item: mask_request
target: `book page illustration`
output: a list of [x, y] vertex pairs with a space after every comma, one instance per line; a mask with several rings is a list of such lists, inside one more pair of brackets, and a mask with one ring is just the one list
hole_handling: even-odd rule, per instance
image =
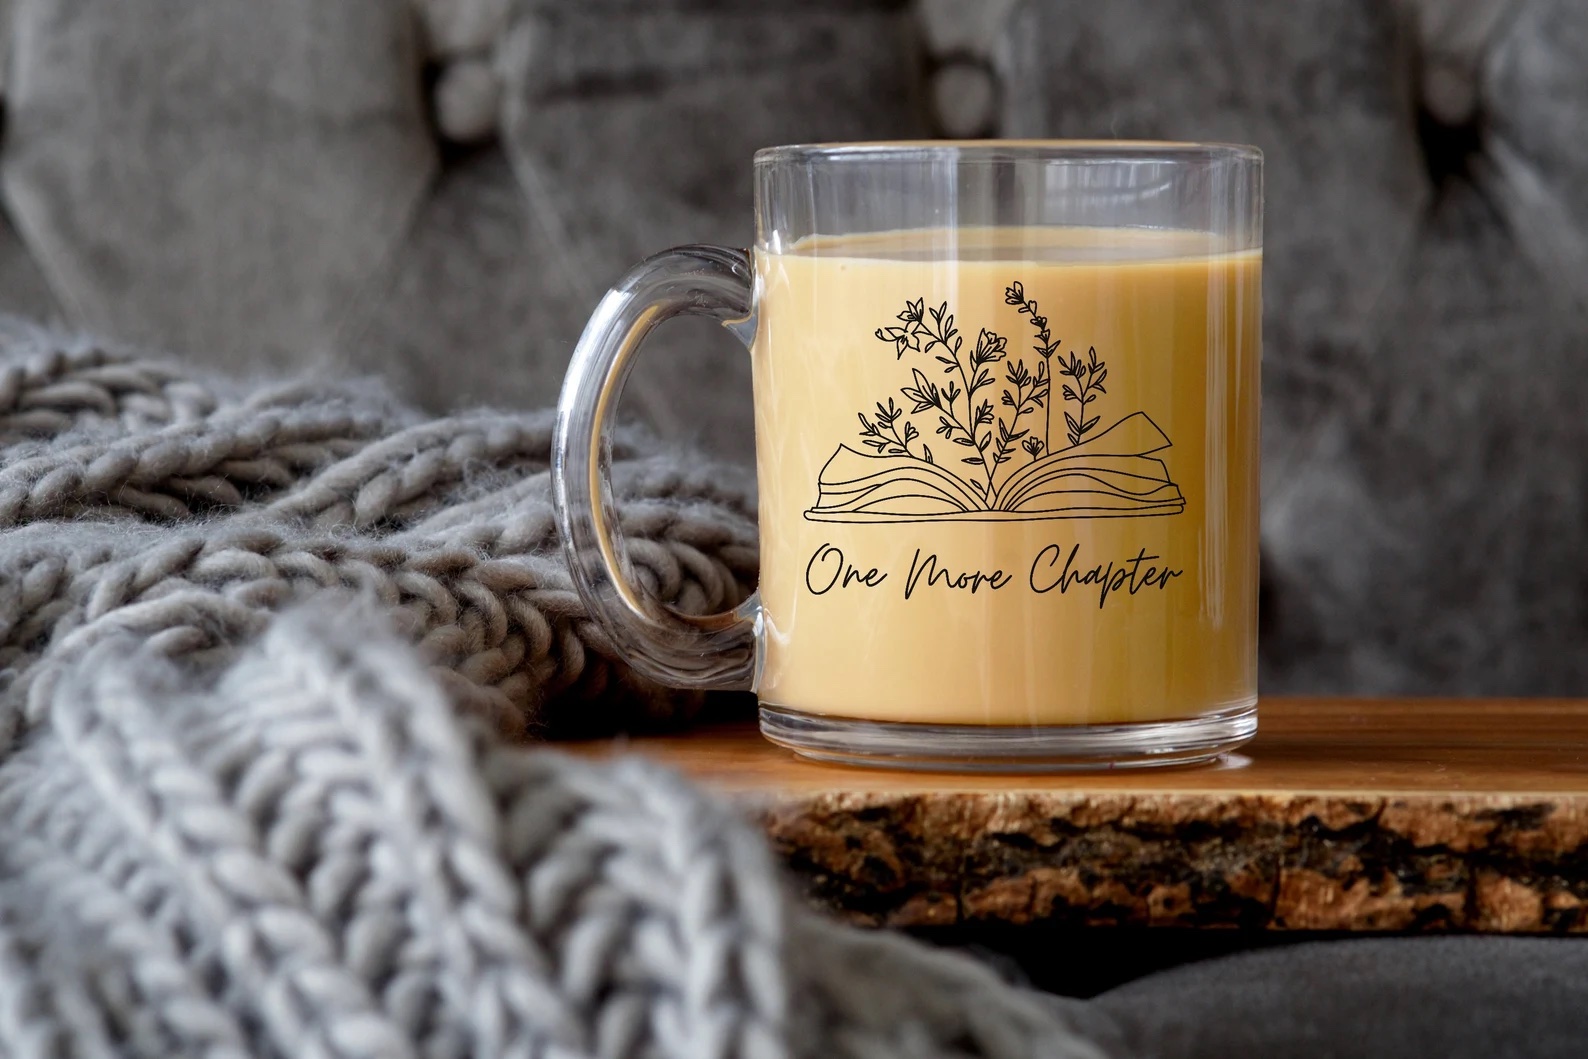
[[[1061, 353], [1046, 319], [1018, 280], [1005, 289], [1005, 302], [1027, 318], [1033, 332], [1034, 372], [1022, 356], [1010, 357], [1007, 338], [982, 328], [971, 346], [959, 331], [946, 303], [930, 308], [916, 298], [897, 314], [898, 324], [876, 329], [875, 338], [892, 346], [899, 362], [911, 354], [910, 383], [899, 388], [908, 410], [890, 396], [871, 413], [859, 412], [858, 443], [866, 452], [842, 443], [820, 471], [817, 503], [804, 513], [807, 520], [826, 522], [986, 521], [1174, 515], [1184, 510], [1185, 500], [1163, 461], [1153, 455], [1172, 446], [1169, 438], [1144, 411], [1134, 411], [1106, 426], [1092, 406], [1107, 394], [1108, 366], [1091, 347], [1085, 356]], [[930, 441], [912, 419], [934, 424]], [[1052, 399], [1054, 380], [1058, 380], [1060, 400]]]

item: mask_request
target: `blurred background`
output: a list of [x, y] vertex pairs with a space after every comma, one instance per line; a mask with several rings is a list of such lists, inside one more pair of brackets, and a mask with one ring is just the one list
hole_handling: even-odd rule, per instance
[[[2, 0], [4, 127], [0, 148], [0, 309], [187, 356], [231, 373], [378, 375], [400, 395], [432, 410], [475, 404], [549, 406], [582, 323], [604, 288], [640, 257], [677, 242], [750, 242], [750, 156], [758, 146], [801, 141], [951, 136], [1217, 139], [1256, 143], [1267, 155], [1263, 687], [1269, 691], [1527, 694], [1588, 693], [1588, 420], [1588, 3], [1554, 0], [437, 0]], [[659, 433], [731, 461], [752, 458], [748, 358], [726, 333], [680, 321], [646, 360], [626, 404]]]

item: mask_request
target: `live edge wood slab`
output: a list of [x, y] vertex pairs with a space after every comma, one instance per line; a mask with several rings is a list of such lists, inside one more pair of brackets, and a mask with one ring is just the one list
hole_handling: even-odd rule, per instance
[[1199, 768], [1082, 774], [981, 776], [857, 769], [806, 762], [763, 741], [751, 724], [602, 744], [572, 744], [575, 753], [645, 753], [740, 802], [759, 822], [815, 902], [857, 922], [895, 926], [963, 924], [1142, 925], [1249, 929], [1549, 933], [1588, 932], [1588, 700], [1413, 700], [1266, 699], [1260, 705], [1260, 734], [1239, 755]]

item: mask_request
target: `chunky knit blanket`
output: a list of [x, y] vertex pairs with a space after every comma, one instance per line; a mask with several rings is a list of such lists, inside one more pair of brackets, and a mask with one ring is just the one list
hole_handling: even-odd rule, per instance
[[[1008, 985], [978, 963], [897, 937], [830, 924], [791, 899], [761, 838], [739, 818], [667, 773], [635, 759], [599, 766], [526, 745], [538, 733], [619, 726], [674, 713], [688, 702], [644, 683], [614, 659], [580, 606], [557, 555], [548, 492], [549, 414], [480, 413], [429, 420], [367, 388], [227, 383], [6, 322], [0, 332], [0, 1054], [8, 1056], [554, 1057], [1103, 1056], [1084, 1008]], [[753, 504], [735, 472], [653, 453], [632, 440], [614, 454], [624, 529], [651, 588], [685, 610], [722, 609], [745, 592], [755, 573]]]

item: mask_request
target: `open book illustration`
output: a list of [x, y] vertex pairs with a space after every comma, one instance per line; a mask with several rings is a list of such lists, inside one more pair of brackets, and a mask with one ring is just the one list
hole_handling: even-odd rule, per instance
[[[1060, 354], [1045, 317], [1017, 280], [1005, 292], [1005, 301], [1029, 319], [1034, 335], [1035, 372], [1019, 357], [1009, 357], [1006, 338], [982, 328], [972, 348], [958, 331], [946, 303], [930, 309], [918, 298], [896, 316], [901, 325], [878, 328], [876, 338], [893, 345], [898, 362], [909, 352], [938, 367], [939, 383], [917, 366], [911, 366], [911, 383], [899, 389], [911, 409], [908, 413], [890, 397], [871, 414], [859, 413], [859, 449], [841, 443], [820, 472], [817, 503], [804, 514], [811, 521], [850, 522], [981, 521], [1173, 515], [1184, 511], [1185, 499], [1158, 453], [1172, 446], [1169, 438], [1144, 411], [1131, 412], [1106, 427], [1090, 407], [1106, 393], [1107, 366], [1092, 347], [1086, 356]], [[1060, 382], [1061, 444], [1050, 448], [1055, 403], [1051, 397], [1055, 375]], [[929, 444], [911, 416], [936, 421]], [[1002, 364], [1002, 383], [994, 374]]]

